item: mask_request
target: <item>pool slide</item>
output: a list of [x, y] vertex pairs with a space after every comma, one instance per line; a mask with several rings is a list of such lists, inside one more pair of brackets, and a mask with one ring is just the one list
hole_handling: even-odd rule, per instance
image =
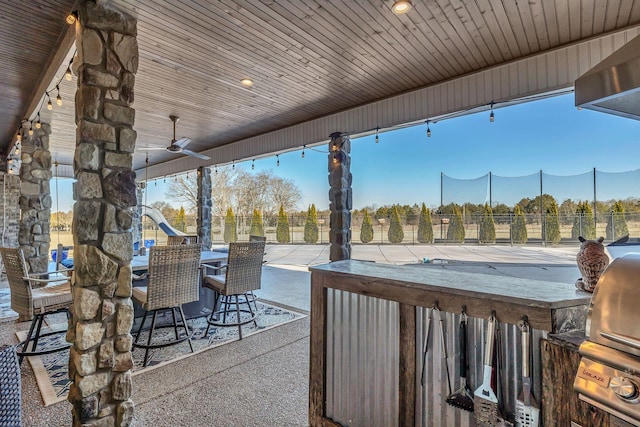
[[176, 229], [171, 226], [161, 212], [157, 209], [142, 205], [142, 215], [148, 217], [156, 223], [160, 228], [163, 232], [169, 236], [186, 236], [187, 234]]

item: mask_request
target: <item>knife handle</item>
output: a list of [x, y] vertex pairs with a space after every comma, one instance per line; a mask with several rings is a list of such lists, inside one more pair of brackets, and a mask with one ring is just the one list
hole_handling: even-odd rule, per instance
[[459, 340], [460, 356], [459, 360], [460, 366], [460, 377], [465, 378], [467, 377], [467, 368], [468, 364], [467, 359], [467, 327], [466, 322], [462, 321], [461, 320], [459, 328]]

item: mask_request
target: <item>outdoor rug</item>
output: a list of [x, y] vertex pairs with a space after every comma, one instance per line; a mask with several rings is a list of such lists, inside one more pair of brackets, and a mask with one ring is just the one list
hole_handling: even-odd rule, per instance
[[[207, 325], [206, 317], [198, 317], [187, 322], [194, 331], [192, 341], [194, 352], [190, 352], [188, 341], [168, 347], [149, 350], [149, 361], [147, 367], [142, 367], [145, 349], [140, 348], [133, 348], [134, 363], [133, 374], [135, 376], [154, 368], [174, 362], [239, 339], [237, 327], [221, 327], [211, 326], [208, 336], [204, 336]], [[65, 400], [69, 391], [70, 381], [68, 377], [68, 351], [61, 351], [56, 353], [26, 358], [32, 367], [45, 406]], [[303, 318], [307, 315], [288, 308], [284, 308], [258, 301], [257, 306], [259, 312], [256, 320], [257, 326], [252, 322], [242, 326], [243, 338]], [[38, 349], [52, 348], [65, 343], [64, 339], [65, 333], [43, 338], [38, 344]], [[162, 342], [164, 336], [172, 340], [174, 333], [173, 328], [156, 329], [152, 343]], [[15, 333], [20, 341], [24, 340], [26, 336], [26, 331]], [[146, 343], [147, 332], [142, 331], [139, 342]], [[131, 331], [135, 339], [135, 332], [141, 319], [137, 319]], [[51, 328], [64, 330], [67, 325], [58, 325]], [[146, 323], [147, 328], [150, 325], [150, 315]], [[157, 323], [162, 320], [159, 314]], [[178, 329], [183, 332], [182, 328]]]

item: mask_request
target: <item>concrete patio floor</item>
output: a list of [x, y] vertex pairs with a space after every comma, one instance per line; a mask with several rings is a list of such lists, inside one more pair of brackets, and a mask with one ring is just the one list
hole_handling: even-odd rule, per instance
[[[134, 426], [263, 426], [267, 425], [288, 426], [307, 426], [309, 342], [309, 317], [284, 325], [135, 376], [133, 398], [136, 404]], [[423, 264], [423, 258], [466, 262], [464, 267], [472, 269], [509, 262], [519, 268], [534, 268], [538, 265], [565, 267], [569, 273], [566, 278], [546, 279], [570, 284], [576, 279], [575, 256], [579, 246], [563, 246], [550, 248], [530, 247], [450, 245], [444, 246], [354, 245], [352, 258], [394, 264]], [[257, 295], [261, 298], [305, 312], [309, 312], [310, 278], [308, 267], [328, 262], [329, 245], [267, 245], [262, 288]], [[24, 363], [22, 370], [24, 426], [71, 426], [70, 404], [64, 402], [44, 408], [29, 363]], [[27, 329], [28, 323], [3, 322], [0, 328], [0, 344], [15, 343], [15, 331]]]

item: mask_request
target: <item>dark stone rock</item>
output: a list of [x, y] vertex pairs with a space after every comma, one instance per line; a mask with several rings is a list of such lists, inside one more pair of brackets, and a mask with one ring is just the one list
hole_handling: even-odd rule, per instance
[[98, 410], [98, 398], [94, 395], [85, 398], [81, 400], [78, 406], [78, 414], [81, 421], [85, 422], [97, 416]]
[[104, 178], [103, 185], [104, 195], [106, 199], [120, 209], [128, 207], [136, 206], [137, 200], [136, 195], [135, 176], [135, 172], [131, 171], [113, 171]]
[[136, 35], [137, 31], [137, 21], [133, 18], [129, 17], [118, 11], [106, 8], [93, 2], [88, 2], [84, 3], [85, 7], [80, 9], [81, 22], [87, 27], [102, 30], [115, 31], [131, 35]]
[[100, 219], [101, 204], [99, 202], [87, 201], [79, 201], [75, 204], [74, 211], [74, 218], [73, 225], [74, 233], [80, 243], [97, 240], [99, 235], [100, 225], [99, 219]]
[[135, 78], [134, 74], [125, 72], [122, 77], [122, 80], [120, 90], [120, 100], [130, 105], [134, 102], [134, 88]]

